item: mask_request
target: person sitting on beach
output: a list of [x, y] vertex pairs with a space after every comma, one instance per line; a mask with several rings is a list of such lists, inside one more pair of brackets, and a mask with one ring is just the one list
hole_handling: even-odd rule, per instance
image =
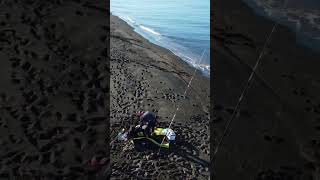
[[151, 112], [147, 111], [145, 112], [139, 111], [137, 115], [138, 116], [140, 120], [140, 124], [136, 126], [136, 129], [141, 129], [145, 136], [150, 137], [152, 135], [155, 128], [157, 124], [157, 120], [155, 114]]

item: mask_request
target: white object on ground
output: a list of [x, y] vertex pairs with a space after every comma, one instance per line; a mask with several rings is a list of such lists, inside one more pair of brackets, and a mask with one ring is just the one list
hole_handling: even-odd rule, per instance
[[126, 133], [119, 133], [117, 137], [118, 140], [121, 141], [127, 141], [128, 139], [127, 138], [128, 132], [124, 132]]
[[165, 131], [166, 137], [167, 137], [169, 141], [174, 141], [176, 136], [175, 132], [171, 129], [169, 128], [167, 128], [162, 131]]

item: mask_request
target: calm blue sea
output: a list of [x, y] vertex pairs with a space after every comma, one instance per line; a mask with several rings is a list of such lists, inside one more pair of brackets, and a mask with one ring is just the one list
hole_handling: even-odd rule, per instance
[[320, 0], [244, 0], [250, 7], [254, 9], [256, 13], [262, 15], [289, 27], [296, 33], [296, 38], [297, 42], [302, 44], [316, 51], [320, 52]]
[[206, 75], [210, 75], [210, 0], [111, 0], [111, 13], [121, 18], [134, 28], [134, 30], [152, 42], [168, 49], [192, 65], [202, 70]]

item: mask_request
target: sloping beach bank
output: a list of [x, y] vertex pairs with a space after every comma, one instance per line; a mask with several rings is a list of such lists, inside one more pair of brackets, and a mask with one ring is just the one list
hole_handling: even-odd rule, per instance
[[[279, 178], [306, 179], [319, 177], [319, 155], [320, 95], [320, 68], [319, 54], [297, 44], [295, 33], [282, 26], [278, 26], [272, 37], [270, 45], [266, 49], [262, 62], [259, 66], [253, 83], [242, 103], [239, 117], [234, 120], [231, 133], [226, 138], [215, 159], [211, 161], [213, 165], [214, 179], [266, 179]], [[237, 0], [215, 1], [213, 7], [214, 18], [213, 35], [213, 67], [215, 76], [213, 77], [214, 118], [211, 130], [211, 138], [216, 142], [211, 142], [211, 149], [215, 148], [218, 139], [221, 135], [228, 120], [249, 77], [250, 73], [273, 26], [273, 22], [256, 15], [245, 3]]]
[[121, 125], [131, 125], [130, 115], [135, 112], [141, 110], [147, 110], [155, 112], [159, 117], [160, 126], [167, 127], [173, 115], [177, 105], [181, 105], [172, 127], [177, 132], [177, 144], [174, 149], [165, 156], [161, 157], [157, 155], [157, 151], [139, 152], [129, 147], [128, 143], [115, 142], [111, 144], [111, 178], [148, 178], [152, 177], [165, 178], [189, 178], [194, 177], [200, 179], [207, 179], [209, 175], [208, 167], [209, 161], [209, 89], [210, 91], [209, 79], [204, 77], [198, 70], [185, 97], [182, 96], [191, 77], [194, 71], [193, 68], [169, 51], [151, 43], [135, 32], [128, 24], [117, 17], [111, 15], [110, 32], [111, 32], [110, 43], [111, 47], [110, 52], [111, 60], [110, 64], [111, 76], [110, 84], [111, 108], [111, 120], [110, 124], [111, 138], [116, 136], [120, 129]]

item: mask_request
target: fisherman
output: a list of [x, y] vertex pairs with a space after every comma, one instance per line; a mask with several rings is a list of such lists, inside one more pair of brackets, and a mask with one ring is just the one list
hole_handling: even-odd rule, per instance
[[[162, 148], [169, 148], [169, 145], [174, 143], [176, 135], [172, 129], [168, 128], [160, 128], [156, 127], [158, 124], [156, 115], [153, 113], [148, 111], [144, 112], [139, 111], [138, 113], [133, 114], [133, 119], [134, 121], [127, 131], [123, 128], [116, 138], [120, 141], [126, 141], [130, 140], [130, 142], [134, 143], [136, 148], [138, 149], [146, 147], [150, 145], [150, 142]], [[137, 125], [135, 127], [135, 124], [139, 124]], [[139, 122], [136, 121], [138, 120]]]
[[134, 135], [142, 136], [151, 137], [157, 124], [157, 121], [156, 116], [154, 113], [147, 111], [144, 112], [142, 111], [137, 112], [139, 113], [133, 114], [138, 118], [139, 124], [135, 126], [131, 126], [128, 132], [128, 138], [136, 136]]
[[139, 111], [137, 114], [140, 120], [140, 124], [136, 126], [136, 130], [137, 128], [142, 130], [145, 136], [150, 137], [152, 135], [157, 124], [157, 122], [156, 115], [154, 113], [147, 111], [145, 112]]

